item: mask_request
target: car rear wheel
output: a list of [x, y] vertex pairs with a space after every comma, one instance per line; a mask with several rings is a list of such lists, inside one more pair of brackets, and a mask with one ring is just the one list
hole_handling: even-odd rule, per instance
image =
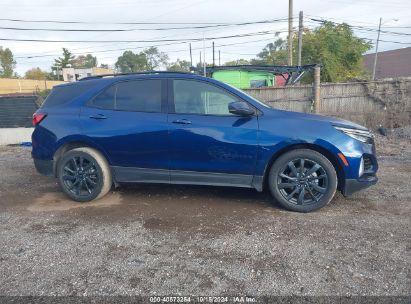
[[277, 159], [272, 166], [269, 173], [269, 187], [272, 194], [279, 204], [285, 208], [293, 211], [304, 212], [309, 212], [321, 208], [330, 202], [334, 196], [337, 186], [337, 176], [334, 168], [330, 161], [323, 155], [315, 151], [308, 149], [299, 149], [288, 152]]
[[58, 162], [57, 173], [60, 186], [65, 194], [73, 200], [81, 202], [85, 202], [101, 198], [110, 190], [112, 183], [112, 175], [108, 164], [105, 158], [97, 151], [91, 148], [83, 147], [85, 148], [77, 148], [66, 152]]

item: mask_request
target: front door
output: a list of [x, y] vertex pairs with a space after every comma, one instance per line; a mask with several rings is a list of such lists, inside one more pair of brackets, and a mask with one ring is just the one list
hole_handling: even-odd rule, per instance
[[258, 119], [256, 115], [244, 117], [231, 114], [228, 109], [228, 104], [240, 100], [237, 96], [214, 84], [204, 81], [181, 79], [174, 79], [169, 82], [169, 95], [172, 99], [170, 103], [168, 119], [170, 130], [170, 178], [172, 183], [206, 184], [217, 185], [244, 186], [251, 186], [256, 163], [258, 144]]

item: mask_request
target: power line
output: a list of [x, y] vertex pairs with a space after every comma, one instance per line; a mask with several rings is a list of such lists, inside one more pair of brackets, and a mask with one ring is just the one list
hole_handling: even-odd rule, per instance
[[[44, 23], [67, 24], [100, 24], [109, 25], [107, 24], [116, 25], [234, 25], [238, 23], [216, 22], [99, 22], [77, 21], [71, 21], [49, 20], [30, 20], [20, 19], [0, 18], [0, 21], [22, 22], [29, 23]], [[273, 21], [287, 21], [287, 18], [281, 18], [277, 19], [270, 20]], [[242, 22], [245, 23], [253, 23], [256, 21], [250, 21], [248, 22]]]
[[227, 24], [204, 25], [200, 26], [171, 27], [151, 28], [144, 28], [122, 29], [74, 29], [52, 28], [32, 28], [10, 27], [4, 27], [0, 26], [0, 29], [8, 30], [27, 31], [46, 31], [69, 32], [118, 32], [141, 31], [161, 31], [174, 30], [197, 29], [216, 28], [221, 27], [236, 26], [240, 26], [260, 24], [264, 24], [278, 22], [285, 22], [285, 19], [275, 19], [271, 20], [266, 20], [250, 22], [235, 23]]
[[[189, 42], [181, 42], [177, 43], [172, 43], [152, 45], [132, 48], [128, 47], [129, 48], [121, 48], [108, 50], [104, 50], [89, 52], [83, 52], [71, 53], [74, 55], [82, 55], [86, 53], [92, 53], [94, 54], [99, 53], [103, 53], [121, 51], [141, 49], [152, 47], [157, 47], [175, 45], [187, 44]], [[271, 41], [272, 39], [264, 38], [266, 39], [261, 39], [242, 42], [223, 44], [215, 45], [216, 49], [221, 47], [239, 45], [255, 43], [256, 42]], [[36, 58], [53, 57], [61, 55], [60, 53], [53, 53], [55, 54], [42, 55], [22, 56], [18, 56], [14, 58], [16, 59], [31, 59]], [[184, 52], [188, 50], [186, 49], [181, 49], [179, 50], [172, 50], [167, 52]], [[191, 50], [199, 50], [203, 48], [201, 47], [197, 47], [199, 48], [194, 48]], [[211, 48], [211, 47], [206, 46], [206, 49]]]
[[[378, 32], [378, 29], [363, 26], [357, 25], [353, 25], [345, 23], [349, 26], [354, 29], [366, 31], [371, 32]], [[411, 33], [398, 32], [383, 30], [379, 31], [382, 33], [383, 33], [395, 35], [402, 35], [411, 36]], [[343, 24], [341, 23], [337, 23], [329, 20], [323, 19], [308, 18], [310, 20], [317, 23], [319, 23], [330, 22], [334, 24]]]
[[[200, 41], [204, 38], [197, 38], [175, 39], [151, 40], [96, 40], [92, 41], [86, 40], [58, 40], [36, 39], [22, 39], [4, 38], [0, 38], [1, 41], [32, 42], [38, 42], [61, 43], [121, 43], [125, 42], [132, 43], [141, 43], [164, 42], [177, 42], [182, 41], [190, 42]], [[258, 32], [243, 34], [225, 36], [215, 37], [209, 37], [203, 39], [205, 40], [213, 40], [233, 38], [254, 36], [271, 34], [276, 31], [261, 31]]]

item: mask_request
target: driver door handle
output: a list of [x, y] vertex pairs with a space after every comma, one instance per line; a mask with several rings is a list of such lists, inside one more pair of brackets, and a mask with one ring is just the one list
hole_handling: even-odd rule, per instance
[[101, 114], [97, 114], [93, 115], [90, 115], [89, 118], [94, 119], [100, 120], [101, 119], [107, 119], [107, 117], [105, 115]]
[[186, 119], [179, 119], [172, 122], [172, 123], [176, 124], [180, 124], [187, 125], [191, 124], [192, 122]]

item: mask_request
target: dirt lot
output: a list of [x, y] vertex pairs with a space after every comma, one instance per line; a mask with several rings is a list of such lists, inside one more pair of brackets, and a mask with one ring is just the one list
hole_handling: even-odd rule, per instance
[[0, 295], [219, 295], [223, 294], [278, 295], [411, 295], [411, 181], [411, 143], [408, 131], [377, 138], [380, 161], [379, 184], [347, 199], [339, 195], [328, 206], [314, 213], [300, 214], [286, 211], [273, 204], [269, 194], [246, 189], [153, 185], [139, 185], [123, 187], [97, 202], [81, 204], [67, 200], [60, 192], [55, 180], [38, 175], [33, 167], [29, 148], [0, 147]]

